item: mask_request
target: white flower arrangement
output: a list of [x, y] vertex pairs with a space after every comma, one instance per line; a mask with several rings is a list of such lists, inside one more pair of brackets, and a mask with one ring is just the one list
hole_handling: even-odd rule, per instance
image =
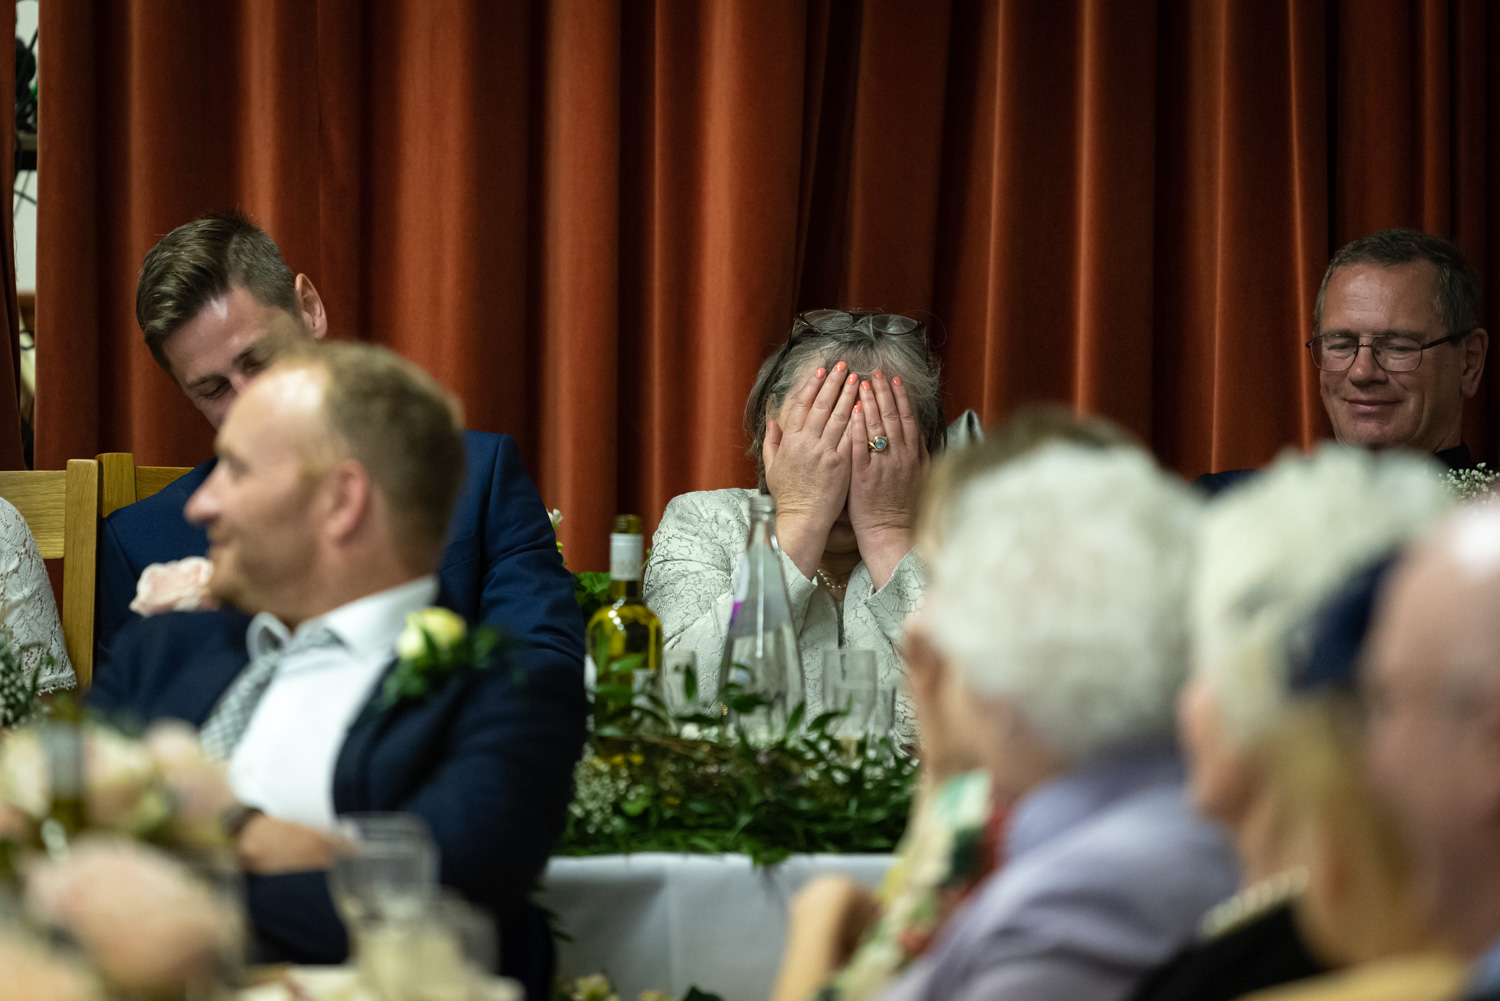
[[1444, 482], [1461, 504], [1475, 504], [1488, 505], [1496, 502], [1496, 481], [1500, 479], [1500, 471], [1489, 469], [1486, 464], [1481, 462], [1471, 469], [1450, 469], [1445, 472]]
[[[194, 730], [181, 722], [159, 723], [141, 740], [108, 727], [86, 723], [83, 729], [86, 813], [91, 828], [142, 840], [213, 849], [224, 846], [223, 817], [236, 801], [221, 762], [211, 761], [203, 755]], [[14, 729], [0, 738], [0, 814], [0, 836], [17, 836], [7, 828], [19, 827], [19, 841], [48, 817], [52, 795], [47, 755], [38, 726]]]

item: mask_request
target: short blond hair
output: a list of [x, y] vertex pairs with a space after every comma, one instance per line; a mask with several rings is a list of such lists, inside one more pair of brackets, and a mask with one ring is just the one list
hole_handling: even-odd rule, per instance
[[273, 368], [307, 368], [323, 372], [325, 380], [321, 411], [329, 427], [343, 443], [345, 455], [363, 466], [387, 500], [397, 536], [406, 545], [406, 555], [416, 563], [436, 563], [465, 474], [465, 450], [460, 405], [437, 381], [419, 367], [386, 348], [349, 342], [311, 342], [299, 345], [278, 357]]

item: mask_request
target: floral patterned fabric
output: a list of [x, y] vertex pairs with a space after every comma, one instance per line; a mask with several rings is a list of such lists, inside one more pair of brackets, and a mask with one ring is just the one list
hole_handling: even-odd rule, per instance
[[999, 863], [999, 846], [1007, 812], [993, 801], [989, 776], [981, 770], [958, 775], [937, 786], [915, 808], [898, 853], [898, 862], [889, 870], [880, 894], [882, 911], [849, 963], [834, 975], [817, 996], [822, 1001], [864, 1001], [879, 994], [913, 960], [925, 952], [954, 911]]

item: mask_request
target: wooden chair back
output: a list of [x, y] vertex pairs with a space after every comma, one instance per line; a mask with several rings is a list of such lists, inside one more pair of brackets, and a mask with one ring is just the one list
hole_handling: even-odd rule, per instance
[[94, 647], [95, 579], [100, 492], [99, 463], [93, 459], [70, 459], [65, 470], [0, 470], [0, 496], [15, 506], [27, 522], [43, 558], [63, 560], [63, 593], [59, 608], [67, 653], [82, 689], [91, 683]]
[[106, 517], [119, 508], [153, 495], [183, 475], [191, 471], [192, 467], [160, 466], [136, 466], [132, 453], [103, 453], [97, 456], [101, 478], [101, 516]]

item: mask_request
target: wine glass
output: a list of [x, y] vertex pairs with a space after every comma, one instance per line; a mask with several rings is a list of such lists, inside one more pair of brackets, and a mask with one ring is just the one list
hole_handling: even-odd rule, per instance
[[876, 710], [879, 689], [874, 651], [860, 649], [829, 649], [823, 653], [823, 685], [825, 710], [844, 714], [830, 721], [829, 731], [851, 754], [859, 739], [869, 733], [872, 717]]

